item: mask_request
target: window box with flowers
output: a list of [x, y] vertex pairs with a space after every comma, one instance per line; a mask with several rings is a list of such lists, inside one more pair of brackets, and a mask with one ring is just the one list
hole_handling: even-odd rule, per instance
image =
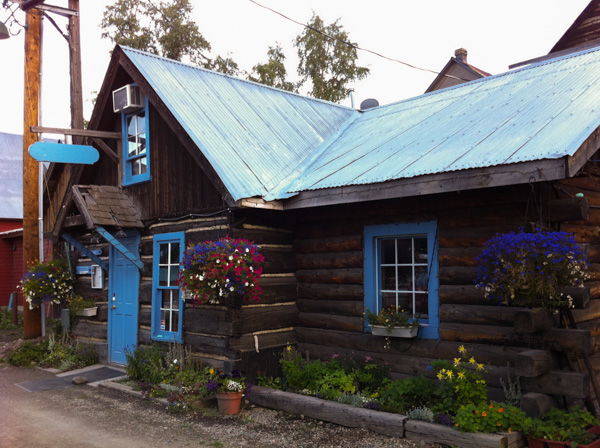
[[366, 308], [364, 315], [370, 326], [372, 334], [376, 336], [382, 336], [386, 337], [386, 343], [385, 347], [389, 349], [391, 337], [404, 338], [413, 338], [418, 335], [419, 325], [418, 318], [414, 318], [402, 309], [391, 306], [383, 309], [378, 313], [373, 312]]
[[22, 290], [30, 309], [37, 308], [43, 303], [52, 303], [59, 304], [64, 303], [72, 296], [75, 280], [66, 261], [61, 259], [57, 259], [44, 262], [37, 262], [32, 265], [22, 279], [20, 287]]
[[476, 273], [476, 287], [483, 289], [486, 297], [495, 300], [498, 304], [531, 308], [543, 308], [550, 311], [573, 306], [572, 297], [561, 292], [562, 287], [583, 286], [588, 265], [582, 250], [577, 244], [573, 235], [562, 232], [549, 232], [527, 233], [521, 231], [497, 235], [487, 242], [483, 252], [476, 260], [479, 264]]
[[259, 284], [264, 258], [258, 251], [257, 246], [245, 240], [227, 237], [214, 241], [206, 241], [196, 245], [190, 244], [184, 253], [179, 272], [179, 286], [190, 295], [194, 303], [198, 305], [205, 304], [240, 307], [243, 301], [258, 301], [261, 290]]

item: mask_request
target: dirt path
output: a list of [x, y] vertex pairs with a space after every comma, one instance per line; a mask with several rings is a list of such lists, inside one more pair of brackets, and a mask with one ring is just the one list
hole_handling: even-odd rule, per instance
[[246, 404], [238, 416], [222, 416], [211, 410], [206, 414], [167, 414], [162, 405], [105, 388], [95, 388], [86, 385], [65, 389], [29, 393], [14, 384], [21, 382], [50, 377], [50, 373], [36, 369], [18, 368], [0, 364], [0, 447], [13, 448], [61, 448], [104, 447], [113, 448], [184, 447], [255, 447], [259, 448], [302, 447], [319, 448], [332, 447], [421, 447], [426, 445], [378, 435], [365, 430], [347, 428], [295, 416]]

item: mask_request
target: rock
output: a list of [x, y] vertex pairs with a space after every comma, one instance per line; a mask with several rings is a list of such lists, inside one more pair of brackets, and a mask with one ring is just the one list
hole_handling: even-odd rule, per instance
[[83, 376], [76, 376], [72, 379], [72, 383], [76, 385], [80, 385], [85, 384], [88, 382], [87, 378]]

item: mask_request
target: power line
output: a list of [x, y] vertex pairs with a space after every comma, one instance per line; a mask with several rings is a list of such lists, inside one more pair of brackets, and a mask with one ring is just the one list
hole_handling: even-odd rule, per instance
[[312, 27], [310, 25], [302, 23], [278, 11], [259, 3], [254, 0], [249, 0], [250, 2], [255, 4], [258, 6], [268, 10], [298, 25], [322, 35], [327, 38], [336, 40], [343, 44], [358, 50], [366, 52], [390, 61], [402, 64], [410, 68], [435, 74], [462, 81], [471, 81], [462, 78], [446, 74], [436, 71], [416, 66], [400, 60], [383, 55], [375, 51], [370, 50], [349, 42], [343, 40], [335, 36], [330, 35]]

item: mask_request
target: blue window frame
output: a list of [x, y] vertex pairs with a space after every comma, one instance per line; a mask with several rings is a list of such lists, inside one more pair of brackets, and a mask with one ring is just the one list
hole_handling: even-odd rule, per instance
[[184, 247], [184, 232], [178, 232], [156, 235], [154, 236], [153, 245], [153, 289], [151, 335], [153, 340], [182, 342], [182, 336], [184, 301], [177, 283], [179, 264], [182, 260]]
[[150, 162], [148, 132], [149, 127], [148, 122], [148, 101], [146, 98], [145, 107], [133, 113], [127, 114], [122, 114], [123, 150], [123, 185], [130, 185], [150, 180]]
[[[439, 304], [438, 291], [439, 287], [437, 254], [438, 250], [436, 220], [425, 222], [367, 226], [364, 230], [364, 282], [365, 308], [378, 312], [384, 307], [399, 306], [418, 317], [422, 325], [418, 336], [428, 339], [439, 339]], [[368, 322], [365, 322], [365, 329], [369, 332]]]

